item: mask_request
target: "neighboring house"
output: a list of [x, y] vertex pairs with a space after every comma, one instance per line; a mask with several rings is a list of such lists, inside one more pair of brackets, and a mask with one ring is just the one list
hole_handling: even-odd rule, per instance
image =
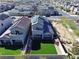
[[58, 16], [59, 14], [57, 10], [55, 9], [53, 8], [55, 7], [48, 5], [50, 4], [44, 4], [46, 5], [41, 5], [37, 7], [37, 11], [39, 15], [43, 15], [48, 17], [51, 16]]
[[[0, 38], [0, 44], [3, 45], [24, 45], [28, 38], [28, 34], [31, 22], [31, 20], [27, 17], [25, 16], [23, 17], [15, 24], [9, 28], [7, 32], [9, 31], [10, 32], [6, 34]], [[5, 39], [4, 40], [4, 38], [5, 38]], [[25, 42], [25, 40], [26, 40], [26, 41]]]
[[0, 13], [6, 11], [13, 9], [15, 6], [15, 4], [13, 3], [0, 3]]
[[72, 1], [71, 3], [69, 2], [65, 2], [63, 6], [64, 8], [65, 9], [71, 10], [69, 11], [73, 14], [79, 14], [79, 10], [78, 12], [79, 8], [79, 1], [75, 0], [74, 0], [72, 4]]
[[74, 5], [70, 5], [70, 11], [73, 15], [74, 8]]
[[71, 5], [72, 6], [71, 2], [66, 2], [65, 7], [66, 5], [66, 8], [70, 10]]
[[77, 8], [74, 8], [74, 14], [75, 14], [79, 15], [79, 7], [75, 7]]
[[24, 41], [28, 39], [26, 38], [28, 34], [30, 26], [31, 20], [27, 17], [23, 17], [19, 20], [21, 21], [18, 23], [10, 29], [11, 31], [10, 39], [11, 37], [13, 41], [14, 40], [16, 42], [20, 42], [19, 45], [22, 41], [23, 46], [24, 45]]
[[10, 2], [8, 1], [12, 2], [16, 0], [14, 0], [0, 0], [0, 2]]
[[71, 6], [69, 5], [68, 4], [67, 9], [69, 9], [70, 11]]
[[9, 16], [9, 15], [4, 14], [0, 14], [0, 36], [13, 24], [12, 21], [12, 20]]
[[[34, 13], [34, 8], [30, 5], [25, 6], [27, 5], [20, 5], [18, 6], [17, 6], [13, 9], [9, 11], [8, 11], [10, 15], [11, 15], [15, 16], [20, 15], [32, 16]], [[19, 7], [20, 7], [20, 8], [19, 9]]]

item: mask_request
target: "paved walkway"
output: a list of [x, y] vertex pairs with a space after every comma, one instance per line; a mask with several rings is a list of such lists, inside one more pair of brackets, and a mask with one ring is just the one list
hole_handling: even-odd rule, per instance
[[61, 51], [57, 45], [56, 44], [54, 45], [56, 49], [58, 55], [63, 55]]

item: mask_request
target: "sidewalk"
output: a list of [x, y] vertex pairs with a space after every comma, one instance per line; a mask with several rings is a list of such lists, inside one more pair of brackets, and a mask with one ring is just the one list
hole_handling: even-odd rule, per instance
[[66, 53], [65, 52], [60, 42], [59, 41], [59, 45], [58, 47], [55, 43], [54, 45], [59, 56], [60, 55], [69, 55]]

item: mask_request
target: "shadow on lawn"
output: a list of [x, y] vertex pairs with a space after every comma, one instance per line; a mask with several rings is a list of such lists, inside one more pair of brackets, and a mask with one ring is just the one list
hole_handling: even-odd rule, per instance
[[33, 40], [32, 43], [32, 50], [39, 50], [41, 47], [40, 40], [36, 41], [38, 40]]
[[32, 50], [40, 50], [41, 48], [41, 43], [48, 44], [46, 43], [50, 44], [53, 44], [54, 42], [55, 41], [47, 40], [41, 40], [43, 41], [39, 40], [33, 40], [32, 43]]
[[12, 45], [6, 45], [8, 46], [1, 45], [0, 47], [3, 48], [7, 49], [12, 50], [22, 49], [22, 46], [20, 45], [10, 46]]

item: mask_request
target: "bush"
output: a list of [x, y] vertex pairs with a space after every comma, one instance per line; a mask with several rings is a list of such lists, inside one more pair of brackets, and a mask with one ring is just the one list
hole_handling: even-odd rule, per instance
[[60, 8], [60, 9], [64, 9], [62, 5]]
[[77, 36], [79, 36], [79, 29], [77, 29], [75, 30], [74, 31]]
[[70, 10], [68, 9], [65, 10], [66, 12], [70, 12]]

